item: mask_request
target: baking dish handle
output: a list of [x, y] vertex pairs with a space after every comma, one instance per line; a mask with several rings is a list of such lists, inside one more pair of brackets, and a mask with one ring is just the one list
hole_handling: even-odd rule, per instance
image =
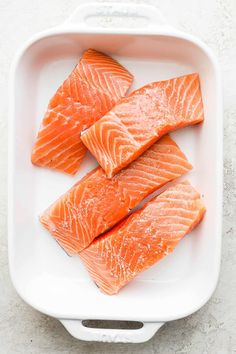
[[61, 322], [70, 334], [74, 337], [81, 340], [88, 341], [110, 342], [119, 343], [117, 342], [126, 343], [139, 343], [147, 341], [151, 338], [164, 323], [162, 322], [153, 323], [151, 322], [144, 322], [142, 328], [138, 329], [125, 329], [93, 328], [84, 326], [81, 320], [74, 320], [60, 319]]
[[[129, 32], [137, 32], [137, 30], [144, 32], [152, 31], [160, 27], [169, 27], [164, 17], [155, 6], [143, 4], [127, 3], [120, 3], [116, 2], [112, 3], [102, 2], [104, 3], [92, 2], [93, 3], [83, 4], [77, 7], [73, 14], [68, 18], [64, 25], [69, 27], [74, 24], [76, 27], [84, 30], [95, 29], [98, 31], [101, 30], [104, 32], [108, 31], [110, 32], [114, 29], [116, 33]], [[123, 22], [119, 22], [120, 19], [126, 19], [125, 26]], [[127, 26], [127, 22], [132, 25]]]

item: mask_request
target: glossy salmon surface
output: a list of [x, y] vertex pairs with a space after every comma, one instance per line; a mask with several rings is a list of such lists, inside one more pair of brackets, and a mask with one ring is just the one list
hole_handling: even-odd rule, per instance
[[84, 132], [81, 138], [85, 145], [95, 157], [101, 166], [105, 171], [108, 177], [112, 176], [139, 156], [149, 147], [161, 137], [171, 131], [184, 127], [202, 122], [204, 118], [202, 98], [200, 87], [199, 75], [195, 73], [163, 81], [151, 83], [135, 91], [122, 100], [102, 118]]
[[110, 57], [93, 49], [88, 49], [83, 55], [79, 63], [57, 91], [50, 101], [34, 144], [31, 157], [32, 163], [38, 166], [55, 169], [73, 175], [78, 171], [80, 163], [84, 157], [87, 150], [80, 138], [81, 131], [89, 127], [105, 114], [118, 102], [120, 98], [125, 96], [132, 82], [133, 78], [131, 74], [121, 65], [116, 61]]
[[189, 182], [185, 181], [177, 184], [169, 188], [146, 204], [143, 208], [135, 212], [129, 216], [123, 221], [105, 234], [97, 238], [85, 249], [79, 254], [82, 260], [94, 281], [103, 292], [110, 295], [115, 294], [125, 285], [143, 271], [173, 252], [175, 248], [184, 236], [188, 234], [201, 220], [205, 212], [205, 207], [199, 193], [191, 186]]
[[88, 174], [59, 199], [41, 215], [40, 220], [43, 225], [48, 229], [51, 234], [69, 254], [76, 254], [89, 245], [95, 237], [106, 231], [122, 219], [148, 195], [168, 182], [188, 172], [192, 167], [181, 150], [173, 140], [167, 135], [162, 138], [148, 149], [145, 153], [127, 167], [110, 179], [107, 178], [105, 173], [101, 167], [96, 168]]

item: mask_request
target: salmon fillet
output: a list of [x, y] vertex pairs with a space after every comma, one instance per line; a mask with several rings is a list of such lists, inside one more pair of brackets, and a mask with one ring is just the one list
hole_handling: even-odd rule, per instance
[[31, 160], [33, 164], [54, 169], [65, 172], [72, 175], [76, 173], [83, 158], [86, 152], [86, 148], [81, 141], [80, 137], [81, 131], [89, 127], [111, 109], [121, 97], [124, 97], [132, 82], [133, 78], [131, 74], [122, 66], [116, 61], [110, 57], [93, 49], [85, 51], [79, 63], [65, 81], [59, 88], [56, 93], [50, 101], [35, 142], [33, 148]]
[[91, 276], [102, 291], [110, 295], [117, 293], [121, 288], [141, 272], [148, 268], [172, 252], [182, 238], [192, 230], [201, 220], [205, 212], [205, 208], [198, 192], [186, 181], [175, 185], [153, 199], [140, 210], [135, 212], [107, 233], [99, 237], [92, 242], [89, 247], [83, 250], [80, 254], [81, 259], [87, 268]]
[[110, 228], [122, 219], [148, 195], [168, 182], [182, 175], [191, 169], [192, 167], [176, 143], [168, 136], [164, 136], [141, 156], [126, 168], [110, 179], [107, 178], [105, 173], [101, 167], [97, 168], [92, 171], [76, 184], [43, 213], [40, 219], [41, 223], [46, 227], [68, 254], [74, 254], [79, 252], [93, 241], [93, 239]]
[[173, 130], [200, 122], [204, 120], [203, 106], [200, 88], [199, 76], [196, 73], [164, 81], [156, 82], [147, 85], [135, 91], [127, 97], [123, 99], [101, 119], [83, 133], [81, 137], [82, 141], [94, 156], [105, 171], [108, 177], [110, 177], [134, 160], [163, 135]]

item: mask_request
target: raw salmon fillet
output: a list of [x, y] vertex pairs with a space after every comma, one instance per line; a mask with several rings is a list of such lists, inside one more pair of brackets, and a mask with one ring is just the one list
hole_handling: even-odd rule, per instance
[[102, 118], [92, 126], [84, 132], [81, 138], [83, 142], [90, 151], [96, 158], [100, 165], [105, 171], [108, 177], [110, 177], [134, 160], [163, 135], [175, 129], [198, 123], [204, 120], [203, 107], [198, 73], [188, 75], [164, 81], [156, 82], [147, 85], [135, 91], [130, 95], [122, 100]]
[[89, 127], [111, 109], [121, 97], [124, 97], [132, 82], [133, 78], [131, 74], [122, 66], [116, 61], [110, 57], [93, 49], [85, 51], [79, 63], [65, 81], [59, 88], [56, 93], [50, 101], [33, 148], [32, 155], [32, 163], [39, 166], [50, 168], [65, 172], [72, 175], [76, 173], [83, 158], [86, 152], [86, 148], [81, 141], [80, 137], [81, 131]]
[[135, 212], [107, 233], [99, 237], [92, 242], [89, 247], [83, 250], [79, 255], [86, 266], [91, 276], [102, 291], [111, 295], [116, 293], [126, 284], [141, 272], [148, 268], [172, 252], [182, 238], [192, 230], [201, 220], [205, 211], [204, 205], [199, 193], [186, 181], [169, 188], [161, 194], [153, 199], [140, 210]]
[[143, 199], [158, 188], [189, 171], [192, 167], [180, 149], [172, 139], [168, 136], [164, 136], [141, 156], [126, 168], [110, 179], [107, 178], [105, 173], [101, 167], [96, 168], [81, 180], [44, 212], [40, 219], [41, 223], [46, 227], [68, 254], [74, 254], [79, 252], [90, 244], [95, 237], [109, 229], [123, 218]]

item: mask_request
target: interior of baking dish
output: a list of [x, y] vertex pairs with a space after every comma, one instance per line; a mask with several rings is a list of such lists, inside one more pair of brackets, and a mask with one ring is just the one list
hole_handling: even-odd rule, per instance
[[[11, 226], [9, 233], [10, 268], [14, 285], [21, 296], [34, 307], [43, 312], [59, 318], [83, 318], [164, 321], [182, 317], [193, 312], [204, 304], [211, 295], [215, 287], [218, 275], [220, 256], [219, 213], [221, 209], [219, 184], [221, 172], [219, 168], [220, 121], [219, 86], [216, 69], [209, 54], [197, 44], [187, 39], [165, 34], [149, 35], [56, 33], [35, 41], [22, 52], [15, 67], [12, 106], [14, 120], [12, 126], [12, 145], [10, 202]], [[203, 125], [187, 128], [172, 134], [195, 168], [186, 176], [198, 190], [202, 192], [207, 209], [206, 216], [200, 226], [182, 241], [174, 253], [139, 276], [116, 295], [110, 296], [102, 294], [90, 278], [78, 257], [69, 257], [40, 225], [38, 219], [41, 212], [93, 167], [97, 162], [88, 154], [81, 166], [79, 174], [74, 177], [67, 176], [57, 172], [35, 167], [30, 162], [32, 144], [49, 99], [78, 61], [83, 51], [90, 47], [107, 53], [116, 58], [134, 74], [135, 78], [132, 90], [147, 83], [199, 71], [201, 83], [205, 114], [205, 121]]]

